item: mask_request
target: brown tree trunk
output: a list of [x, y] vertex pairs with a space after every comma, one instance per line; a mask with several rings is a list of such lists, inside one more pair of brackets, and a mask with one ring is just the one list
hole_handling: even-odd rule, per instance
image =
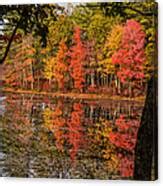
[[149, 82], [148, 85], [147, 95], [144, 109], [142, 114], [141, 123], [138, 133], [137, 140], [137, 142], [135, 150], [135, 160], [134, 175], [134, 179], [137, 180], [154, 180], [158, 178], [158, 118], [157, 107], [158, 103], [157, 98], [157, 78], [153, 76]]

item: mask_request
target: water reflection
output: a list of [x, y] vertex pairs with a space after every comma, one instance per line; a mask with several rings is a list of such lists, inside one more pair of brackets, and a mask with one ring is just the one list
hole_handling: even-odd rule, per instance
[[1, 159], [3, 169], [2, 176], [33, 177], [45, 177], [68, 178], [81, 178], [114, 179], [132, 179], [134, 166], [134, 151], [143, 105], [139, 103], [132, 102], [108, 101], [91, 101], [83, 100], [59, 99], [47, 97], [30, 95], [22, 95], [10, 94], [2, 101], [6, 111], [1, 114], [1, 132], [3, 144], [2, 147], [2, 152], [4, 155]]

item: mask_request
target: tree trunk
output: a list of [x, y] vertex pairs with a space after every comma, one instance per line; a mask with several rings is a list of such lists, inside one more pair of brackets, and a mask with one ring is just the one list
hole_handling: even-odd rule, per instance
[[94, 78], [94, 74], [95, 73], [91, 72], [91, 86], [94, 86], [95, 85]]
[[117, 80], [118, 82], [118, 94], [122, 95], [121, 94], [121, 83], [119, 79]]
[[40, 90], [40, 79], [38, 74], [37, 83], [38, 90]]
[[141, 123], [138, 133], [137, 140], [137, 142], [135, 150], [135, 160], [134, 175], [134, 179], [137, 180], [154, 180], [158, 178], [158, 122], [157, 107], [158, 103], [157, 98], [157, 78], [153, 76], [149, 82], [148, 85], [147, 95], [144, 109], [142, 114]]
[[51, 92], [51, 86], [52, 82], [51, 84], [51, 79], [49, 79], [49, 89]]
[[32, 75], [31, 84], [31, 88], [33, 91], [34, 87], [34, 73], [33, 66], [33, 62], [31, 62], [31, 77]]
[[132, 91], [131, 82], [129, 80], [129, 88], [128, 86], [129, 94], [130, 99], [132, 96]]

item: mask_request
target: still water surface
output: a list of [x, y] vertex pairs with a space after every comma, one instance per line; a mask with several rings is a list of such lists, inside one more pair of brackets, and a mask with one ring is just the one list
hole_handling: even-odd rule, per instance
[[134, 167], [134, 150], [136, 142], [138, 129], [140, 125], [141, 116], [143, 107], [143, 103], [124, 101], [120, 101], [102, 100], [98, 101], [78, 100], [31, 95], [6, 94], [1, 96], [0, 105], [0, 115], [1, 137], [2, 139], [0, 156], [1, 162], [1, 167], [0, 171], [2, 176], [24, 177], [39, 177], [62, 178], [119, 179], [132, 179]]

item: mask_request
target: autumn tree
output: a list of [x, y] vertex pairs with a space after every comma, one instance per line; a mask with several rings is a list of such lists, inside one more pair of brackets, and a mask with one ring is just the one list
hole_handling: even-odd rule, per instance
[[55, 21], [54, 22], [54, 17], [49, 17], [49, 20], [48, 18], [47, 23], [49, 31], [47, 35], [47, 47], [48, 47], [54, 50], [57, 50], [57, 48], [60, 42], [63, 40], [66, 42], [71, 42], [73, 33], [74, 23], [69, 16], [65, 13], [57, 16]]
[[111, 86], [112, 81], [115, 80], [115, 85], [117, 89], [118, 87], [118, 92], [120, 92], [120, 85], [118, 81], [118, 79], [115, 74], [116, 71], [115, 64], [113, 64], [112, 59], [112, 55], [117, 51], [120, 49], [122, 39], [123, 31], [123, 26], [121, 25], [115, 25], [111, 28], [113, 29], [108, 33], [104, 47], [103, 51], [102, 58], [99, 62], [99, 64], [98, 71], [101, 72], [101, 73], [104, 78], [106, 82], [105, 84], [107, 85], [110, 84]]
[[72, 18], [80, 27], [85, 32], [84, 36], [87, 41], [87, 46], [90, 50], [90, 46], [92, 47], [91, 52], [87, 58], [86, 77], [86, 81], [89, 86], [90, 84], [90, 87], [88, 87], [88, 91], [94, 92], [96, 90], [97, 92], [96, 86], [101, 86], [106, 83], [107, 79], [102, 72], [98, 70], [99, 61], [103, 60], [102, 56], [103, 56], [104, 51], [104, 47], [106, 40], [108, 32], [110, 32], [112, 25], [118, 24], [122, 21], [122, 17], [118, 16], [112, 17], [105, 16], [104, 12], [103, 11], [97, 3], [87, 3], [87, 6], [79, 5], [75, 7], [73, 12], [72, 14]]
[[[83, 91], [83, 88], [89, 92], [98, 92], [102, 91], [112, 94], [116, 93], [120, 95], [140, 95], [146, 86], [148, 80], [156, 68], [156, 38], [157, 32], [154, 26], [157, 20], [155, 18], [156, 12], [152, 12], [156, 7], [156, 3], [152, 2], [136, 3], [88, 3], [87, 6], [80, 4], [71, 7], [64, 11], [66, 8], [55, 5], [39, 6], [34, 5], [30, 6], [21, 6], [3, 7], [3, 16], [2, 21], [4, 35], [0, 37], [4, 39], [3, 43], [7, 43], [3, 46], [0, 54], [2, 61], [6, 61], [10, 58], [9, 63], [6, 63], [7, 79], [6, 83], [16, 87], [22, 88], [26, 88], [41, 90], [43, 87], [47, 89], [51, 87], [50, 91], [58, 86], [61, 91], [68, 81], [69, 87]], [[16, 29], [16, 36], [14, 33], [14, 39], [17, 36], [22, 36], [23, 45], [19, 52], [16, 48], [12, 53], [11, 49], [17, 47], [13, 38], [12, 44], [9, 48], [10, 52], [6, 53], [4, 49], [11, 36], [14, 21], [18, 22], [21, 18], [23, 23], [20, 23]], [[25, 38], [30, 36], [33, 40], [26, 45]], [[33, 54], [23, 54], [22, 50], [27, 51], [27, 48], [31, 53], [33, 49]], [[26, 18], [22, 17], [23, 12], [29, 12]], [[9, 22], [5, 26], [5, 18]], [[38, 8], [42, 13], [43, 17], [41, 17]], [[68, 60], [66, 55], [68, 48]], [[25, 68], [26, 60], [28, 64]], [[123, 8], [119, 11], [119, 7]], [[135, 19], [136, 12], [138, 14]], [[67, 46], [64, 46], [64, 41]], [[142, 11], [144, 8], [144, 14]], [[20, 60], [19, 55], [22, 59]], [[145, 16], [147, 14], [151, 15]]]
[[58, 52], [56, 58], [56, 63], [54, 69], [55, 67], [55, 76], [57, 80], [58, 84], [60, 90], [63, 90], [64, 86], [65, 79], [68, 72], [68, 64], [66, 60], [67, 60], [67, 53], [68, 49], [63, 39], [61, 42], [60, 40]]
[[58, 85], [59, 89], [63, 89], [64, 85], [64, 79], [67, 74], [66, 73], [67, 70], [65, 69], [67, 64], [66, 63], [66, 59], [67, 47], [65, 43], [66, 42], [67, 43], [71, 42], [73, 30], [73, 24], [69, 17], [65, 14], [58, 15], [55, 21], [54, 18], [49, 16], [47, 20], [46, 21], [49, 31], [47, 35], [47, 41], [46, 48], [41, 50], [45, 51], [44, 52], [44, 75], [46, 79], [48, 79], [50, 87], [52, 87], [52, 80], [54, 80], [53, 85], [55, 81]]
[[48, 80], [50, 89], [52, 86], [52, 79], [54, 76], [54, 68], [56, 64], [56, 57], [54, 56], [47, 56], [49, 57], [45, 56], [44, 60], [43, 58], [44, 68], [43, 73], [44, 77]]
[[158, 3], [155, 2], [155, 0], [150, 0], [150, 1], [131, 3], [133, 2], [125, 2], [121, 3], [117, 2], [107, 3], [98, 3], [98, 4], [104, 12], [104, 14], [108, 17], [113, 17], [120, 16], [123, 20], [123, 22], [129, 19], [135, 19], [142, 25], [142, 29], [143, 29], [146, 35], [146, 39], [145, 48], [146, 59], [144, 65], [144, 81], [148, 82], [151, 76], [152, 76], [154, 71], [157, 71], [157, 39], [157, 28], [158, 18], [157, 20], [158, 12]]
[[103, 43], [104, 45], [107, 35], [107, 34], [111, 29], [113, 24], [121, 22], [122, 18], [118, 16], [113, 18], [114, 17], [107, 17], [101, 9], [99, 5], [96, 6], [96, 3], [89, 3], [88, 2], [87, 6], [79, 5], [75, 7], [71, 17], [72, 17], [72, 20], [74, 20], [76, 24], [80, 26], [81, 29], [85, 31], [85, 37], [90, 41], [95, 41], [95, 48], [94, 48], [96, 52], [102, 47], [103, 49]]
[[44, 83], [43, 81], [44, 77], [44, 65], [45, 65], [43, 60], [45, 56], [44, 55], [44, 51], [45, 47], [44, 50], [40, 45], [40, 38], [38, 37], [39, 38], [35, 38], [33, 45], [35, 46], [33, 46], [35, 49], [35, 53], [34, 55], [35, 61], [33, 69], [34, 69], [34, 79], [35, 89], [38, 90], [42, 90]]
[[128, 20], [124, 27], [124, 29], [122, 39], [121, 47], [118, 51], [113, 54], [112, 59], [113, 64], [117, 66], [117, 71], [116, 73], [121, 82], [127, 84], [129, 89], [129, 95], [132, 96], [132, 88], [133, 90], [135, 84], [133, 83], [137, 83], [140, 81], [144, 78], [144, 74], [143, 67], [145, 60], [145, 53], [144, 49], [145, 39], [145, 34], [142, 28], [141, 24], [134, 20]]
[[78, 89], [81, 93], [84, 86], [84, 70], [83, 66], [85, 61], [85, 49], [83, 44], [81, 40], [81, 31], [79, 27], [77, 25], [74, 30], [73, 41], [73, 45], [70, 49], [69, 53], [70, 59], [70, 64], [69, 68], [70, 74], [73, 80], [74, 84], [74, 88], [77, 89]]
[[97, 68], [96, 53], [94, 49], [95, 43], [95, 41], [85, 41], [86, 53], [85, 63], [84, 67], [85, 69], [85, 86], [86, 86], [88, 91], [91, 92], [95, 90], [97, 85], [99, 84], [95, 82], [95, 77], [97, 70]]
[[33, 46], [33, 40], [34, 38], [30, 35], [29, 35], [23, 44], [24, 45], [22, 46], [26, 46], [26, 48], [24, 47], [25, 57], [25, 58], [23, 62], [27, 69], [27, 78], [26, 76], [27, 81], [31, 84], [31, 88], [33, 91], [34, 87], [34, 63], [36, 62], [35, 57], [35, 51], [36, 51], [34, 47]]
[[[6, 59], [5, 63], [8, 67], [6, 70], [6, 82], [12, 86], [22, 88], [27, 88], [34, 89], [34, 74], [35, 54], [35, 49], [33, 46], [33, 37], [30, 35], [28, 35], [23, 37], [18, 43], [14, 43], [14, 47], [12, 49], [11, 47], [11, 52], [9, 56]], [[30, 87], [28, 86], [29, 84], [30, 86]]]

